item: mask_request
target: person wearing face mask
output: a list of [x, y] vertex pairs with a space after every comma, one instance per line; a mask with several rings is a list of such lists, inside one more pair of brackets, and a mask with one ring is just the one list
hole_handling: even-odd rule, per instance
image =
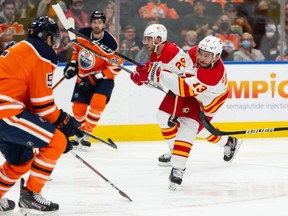
[[240, 46], [241, 37], [237, 33], [233, 33], [231, 30], [231, 22], [230, 17], [226, 14], [225, 13], [221, 15], [215, 27], [217, 30], [212, 34], [223, 41], [223, 52], [226, 55], [222, 55], [222, 59], [225, 60], [231, 59], [231, 57], [230, 53], [235, 50], [239, 50]]
[[83, 0], [70, 0], [69, 9], [67, 10], [65, 14], [67, 18], [71, 17], [74, 19], [75, 23], [75, 30], [77, 30], [77, 31], [82, 28], [90, 26], [89, 25], [88, 15], [87, 13], [83, 11]]
[[253, 36], [249, 33], [243, 33], [242, 36], [240, 46], [241, 46], [239, 50], [233, 53], [233, 60], [236, 61], [263, 61], [265, 58], [259, 49], [254, 49], [254, 48], [256, 45], [254, 41]]
[[277, 28], [274, 22], [272, 21], [268, 21], [265, 27], [265, 34], [261, 39], [259, 48], [265, 57], [265, 60], [275, 60], [278, 54], [277, 53], [277, 47], [279, 38], [279, 34], [277, 30]]

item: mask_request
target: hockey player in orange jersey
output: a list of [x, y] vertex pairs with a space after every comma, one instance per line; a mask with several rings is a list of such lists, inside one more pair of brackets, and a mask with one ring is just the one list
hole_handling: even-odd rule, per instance
[[[47, 200], [41, 195], [41, 191], [56, 165], [57, 161], [62, 154], [71, 150], [72, 145], [68, 140], [69, 137], [74, 135], [83, 136], [83, 132], [79, 129], [81, 125], [74, 118], [58, 108], [54, 101], [52, 87], [53, 72], [57, 65], [57, 58], [55, 52], [52, 47], [57, 47], [60, 41], [58, 25], [50, 18], [46, 16], [44, 17], [38, 17], [31, 21], [29, 26], [27, 39], [16, 44], [3, 52], [0, 57], [0, 149], [6, 161], [0, 168], [0, 212], [6, 212], [14, 209], [15, 205], [14, 201], [3, 197], [11, 188], [21, 176], [30, 171], [30, 174], [25, 187], [25, 179], [21, 179], [20, 197], [18, 204], [22, 211], [27, 212], [33, 211], [48, 212], [56, 211], [60, 208], [58, 204]], [[34, 152], [33, 149], [39, 149], [38, 153]]]
[[[83, 130], [91, 133], [96, 126], [111, 96], [114, 85], [114, 78], [120, 72], [119, 68], [112, 65], [108, 62], [86, 50], [76, 44], [74, 44], [71, 62], [67, 64], [64, 70], [64, 76], [69, 79], [77, 75], [77, 77], [72, 98], [73, 106], [72, 108], [74, 116], [81, 124]], [[106, 18], [104, 12], [95, 11], [90, 17], [90, 27], [80, 29], [79, 32], [85, 35], [95, 41], [101, 44], [100, 46], [93, 45], [85, 39], [78, 37], [77, 40], [85, 46], [90, 48], [103, 56], [115, 61], [119, 64], [121, 64], [122, 60], [112, 53], [107, 52], [107, 48], [118, 52], [118, 44], [115, 38], [108, 32], [104, 30]], [[79, 148], [78, 149], [86, 151], [92, 145], [89, 141], [89, 137], [85, 135], [83, 138], [75, 137], [72, 143]]]
[[[191, 149], [195, 141], [196, 135], [205, 139], [212, 143], [224, 147], [224, 155], [223, 160], [231, 162], [239, 146], [236, 138], [227, 136], [217, 137], [210, 134], [201, 124], [198, 118], [198, 114], [202, 109], [208, 115], [210, 120], [225, 101], [228, 94], [226, 72], [220, 56], [222, 51], [222, 41], [216, 37], [210, 36], [199, 43], [199, 45], [192, 48], [188, 51], [188, 55], [179, 55], [179, 48], [175, 49], [167, 49], [172, 43], [166, 42], [167, 36], [166, 28], [162, 25], [154, 24], [145, 28], [144, 35], [144, 41], [149, 49], [153, 52], [151, 56], [151, 62], [147, 62], [144, 66], [135, 68], [137, 73], [131, 74], [131, 78], [136, 84], [141, 85], [149, 82], [153, 82], [174, 94], [167, 94], [161, 104], [157, 113], [157, 117], [163, 136], [169, 147], [169, 152], [159, 157], [159, 165], [165, 166], [172, 165], [172, 169], [169, 177], [170, 181], [169, 189], [176, 190], [177, 186], [181, 184], [187, 160]], [[152, 57], [157, 54], [157, 58]]]

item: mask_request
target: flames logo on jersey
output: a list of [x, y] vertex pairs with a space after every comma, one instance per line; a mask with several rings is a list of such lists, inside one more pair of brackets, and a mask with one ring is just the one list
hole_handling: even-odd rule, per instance
[[95, 64], [95, 60], [94, 55], [89, 52], [90, 51], [85, 50], [81, 50], [79, 53], [78, 62], [79, 62], [79, 66], [83, 68], [84, 70], [88, 70], [92, 68]]

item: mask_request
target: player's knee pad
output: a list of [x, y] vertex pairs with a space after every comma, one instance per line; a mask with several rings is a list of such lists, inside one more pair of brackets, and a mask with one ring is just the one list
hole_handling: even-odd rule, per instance
[[158, 110], [157, 114], [156, 115], [156, 119], [161, 129], [162, 128], [167, 128], [172, 127], [168, 125], [169, 120], [171, 116], [171, 114], [169, 114], [161, 110]]
[[96, 111], [102, 112], [105, 108], [107, 100], [107, 97], [105, 95], [101, 94], [94, 94], [92, 97], [90, 104], [90, 107], [94, 110], [98, 110]]

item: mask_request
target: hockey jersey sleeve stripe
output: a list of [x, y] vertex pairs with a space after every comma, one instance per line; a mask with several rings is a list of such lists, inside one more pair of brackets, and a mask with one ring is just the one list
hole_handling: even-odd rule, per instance
[[217, 97], [208, 105], [203, 107], [204, 111], [207, 112], [211, 113], [215, 113], [225, 101], [228, 95], [228, 88], [223, 94]]
[[55, 105], [54, 101], [52, 101], [52, 102], [41, 105], [33, 105], [33, 109], [40, 109], [47, 108], [47, 107]]
[[1, 105], [0, 103], [0, 110], [16, 109], [23, 109], [23, 106], [19, 105], [10, 104], [6, 105]]
[[37, 103], [44, 102], [50, 100], [54, 100], [53, 96], [51, 95], [49, 96], [47, 96], [39, 98], [32, 98], [30, 99], [32, 103]]
[[0, 93], [0, 100], [3, 101], [12, 102], [10, 103], [21, 105], [22, 108], [25, 108], [26, 107], [25, 104], [19, 101], [5, 95], [1, 95]]
[[22, 119], [18, 120], [20, 121], [15, 121], [14, 117], [9, 117], [7, 118], [2, 119], [8, 124], [18, 128], [29, 133], [42, 140], [45, 142], [49, 143], [53, 136], [54, 135], [47, 131], [46, 131], [43, 133], [42, 129], [41, 129], [36, 125], [32, 123], [27, 121], [28, 123], [28, 125], [25, 121], [21, 121]]
[[179, 88], [179, 92], [181, 97], [186, 97], [193, 96], [195, 95], [193, 91], [185, 81], [185, 79], [180, 77], [178, 78]]
[[49, 114], [53, 113], [56, 109], [56, 105], [51, 108], [45, 111], [41, 112], [37, 112], [37, 114], [41, 117], [42, 117]]

